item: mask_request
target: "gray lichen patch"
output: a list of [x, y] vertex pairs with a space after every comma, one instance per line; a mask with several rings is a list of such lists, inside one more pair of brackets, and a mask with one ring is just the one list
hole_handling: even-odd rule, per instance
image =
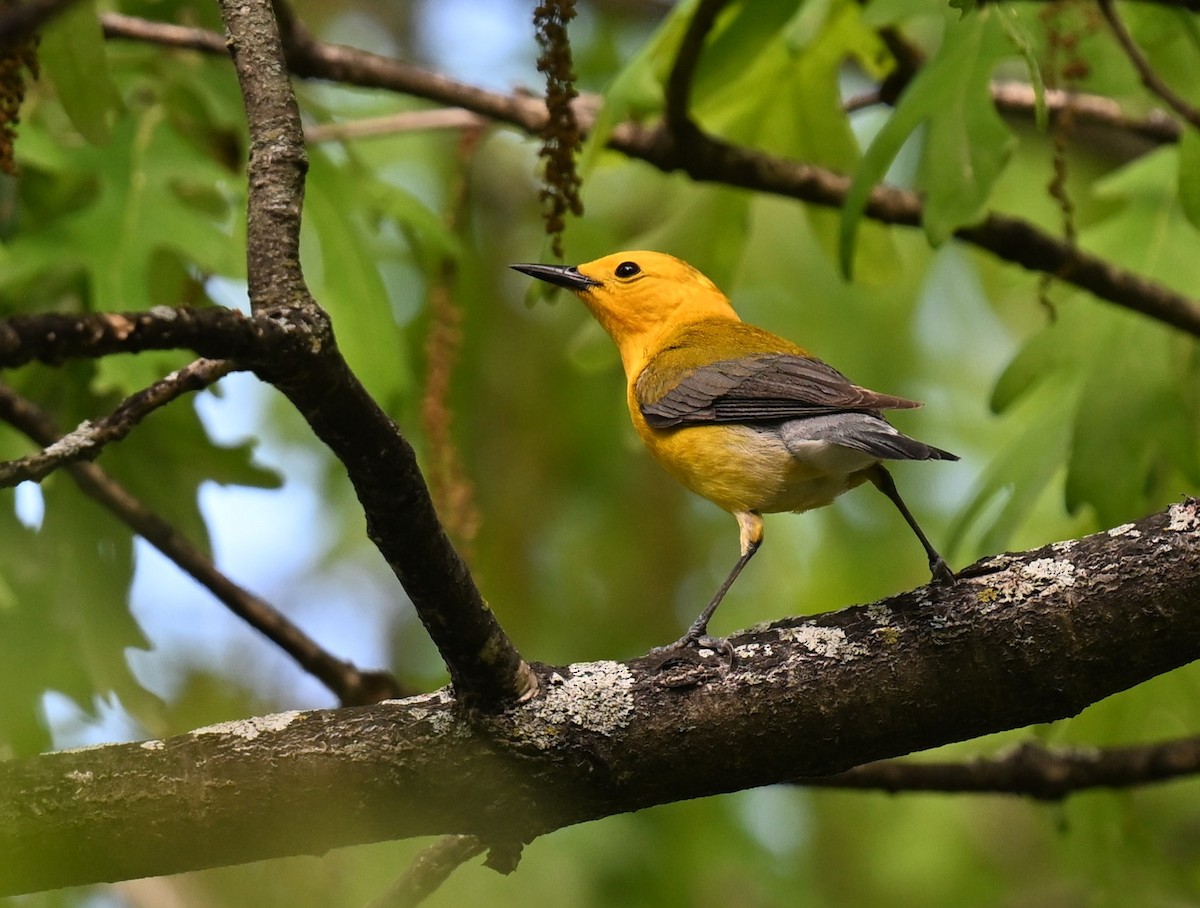
[[848, 640], [845, 630], [839, 627], [826, 627], [808, 624], [779, 630], [781, 640], [797, 644], [822, 657], [846, 661], [868, 655], [869, 649], [862, 643]]
[[195, 730], [191, 733], [192, 737], [203, 735], [224, 735], [236, 737], [248, 741], [253, 740], [263, 733], [282, 731], [304, 714], [299, 711], [290, 711], [281, 713], [220, 723]]
[[1031, 597], [1058, 592], [1075, 584], [1075, 565], [1069, 560], [1050, 558], [1041, 558], [1028, 563], [1015, 565], [1002, 572], [988, 575], [983, 582], [976, 581], [980, 587], [977, 596], [983, 613], [991, 612], [1007, 603], [1026, 600]]
[[545, 688], [545, 695], [528, 703], [522, 710], [530, 721], [541, 728], [543, 745], [551, 746], [558, 729], [569, 726], [608, 736], [626, 727], [635, 715], [634, 676], [627, 666], [613, 660], [570, 665], [564, 673], [556, 672], [550, 676]]
[[1171, 532], [1194, 532], [1200, 529], [1200, 500], [1190, 498], [1187, 502], [1172, 504], [1168, 510], [1168, 523], [1166, 529]]
[[1107, 535], [1112, 538], [1118, 538], [1124, 536], [1128, 536], [1132, 538], [1138, 538], [1142, 535], [1133, 523], [1126, 523], [1108, 530]]

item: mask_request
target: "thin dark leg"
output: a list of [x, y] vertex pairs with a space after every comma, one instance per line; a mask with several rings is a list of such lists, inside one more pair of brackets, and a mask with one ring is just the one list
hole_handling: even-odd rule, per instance
[[935, 581], [944, 582], [952, 582], [957, 579], [945, 561], [933, 547], [902, 499], [891, 475], [881, 464], [877, 464], [870, 472], [870, 479], [876, 487], [892, 501], [920, 541], [927, 555], [932, 576]]
[[742, 570], [761, 545], [760, 539], [752, 542], [750, 547], [742, 553], [726, 578], [707, 605], [676, 645], [688, 645], [696, 643], [707, 646], [712, 639], [707, 636], [707, 625], [728, 591]]
[[707, 635], [707, 625], [733, 583], [760, 546], [763, 538], [763, 523], [761, 515], [755, 511], [733, 512], [740, 529], [740, 556], [730, 572], [707, 605], [681, 638], [668, 646], [658, 648], [652, 652], [668, 656], [686, 648], [703, 648], [726, 654], [732, 667], [735, 655], [732, 645], [723, 638], [715, 638]]

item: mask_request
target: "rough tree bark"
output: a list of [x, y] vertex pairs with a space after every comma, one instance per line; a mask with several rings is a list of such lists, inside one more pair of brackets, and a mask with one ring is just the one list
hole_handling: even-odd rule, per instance
[[366, 707], [287, 713], [225, 724], [165, 740], [56, 753], [0, 765], [0, 892], [8, 893], [197, 869], [379, 840], [439, 833], [470, 833], [509, 857], [534, 837], [564, 826], [663, 803], [836, 772], [860, 763], [1075, 714], [1091, 703], [1200, 657], [1200, 500], [1189, 500], [1135, 524], [974, 565], [955, 586], [923, 588], [865, 606], [758, 627], [732, 637], [738, 659], [731, 669], [716, 657], [663, 665], [653, 658], [536, 668], [541, 683], [535, 699], [498, 714], [469, 714], [450, 690]]

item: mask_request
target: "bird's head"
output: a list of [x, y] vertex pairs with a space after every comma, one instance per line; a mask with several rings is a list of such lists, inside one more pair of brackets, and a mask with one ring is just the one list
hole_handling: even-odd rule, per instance
[[619, 252], [578, 266], [515, 264], [513, 268], [541, 280], [569, 289], [579, 297], [616, 343], [628, 371], [632, 363], [639, 361], [664, 333], [686, 324], [708, 319], [739, 320], [726, 296], [702, 273], [679, 259], [663, 253], [648, 251]]

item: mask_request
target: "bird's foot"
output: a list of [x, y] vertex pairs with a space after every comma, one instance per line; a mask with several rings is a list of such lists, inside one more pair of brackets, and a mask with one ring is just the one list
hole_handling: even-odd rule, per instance
[[656, 668], [657, 672], [679, 664], [702, 664], [704, 659], [699, 650], [708, 650], [723, 656], [727, 659], [728, 667], [732, 668], [737, 660], [734, 648], [727, 638], [710, 636], [702, 629], [692, 628], [678, 640], [670, 644], [652, 649], [648, 655], [659, 660]]
[[930, 560], [930, 568], [933, 582], [941, 584], [953, 584], [958, 578], [945, 561], [939, 556]]

